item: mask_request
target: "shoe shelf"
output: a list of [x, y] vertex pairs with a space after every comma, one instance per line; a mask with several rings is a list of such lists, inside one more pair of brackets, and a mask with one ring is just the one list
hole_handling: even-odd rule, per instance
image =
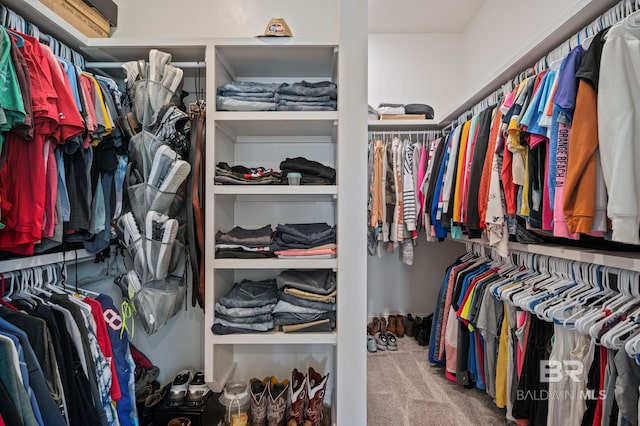
[[274, 332], [243, 334], [215, 335], [216, 344], [247, 345], [287, 345], [291, 344], [296, 345], [316, 344], [331, 345], [336, 345], [337, 341], [337, 332], [312, 332], [290, 333], [279, 332], [273, 331]]
[[280, 259], [272, 258], [270, 259], [215, 259], [213, 263], [213, 269], [284, 269], [336, 269], [338, 266], [338, 259]]

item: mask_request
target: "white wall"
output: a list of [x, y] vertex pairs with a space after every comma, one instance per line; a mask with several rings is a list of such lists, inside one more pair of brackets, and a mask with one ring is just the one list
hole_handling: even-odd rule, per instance
[[240, 37], [255, 36], [263, 32], [270, 18], [275, 17], [284, 17], [294, 36], [301, 37], [321, 37], [325, 38], [337, 35], [337, 0], [331, 0], [205, 0], [124, 0], [115, 0], [119, 8], [118, 26], [112, 37], [134, 37], [138, 36], [153, 37]]
[[446, 268], [465, 252], [465, 245], [457, 242], [447, 241], [440, 243], [428, 243], [422, 234], [419, 239], [419, 243], [414, 252], [414, 265], [408, 266], [403, 264], [398, 250], [393, 253], [384, 252], [381, 258], [373, 257], [368, 257], [367, 270], [368, 277], [367, 310], [369, 316], [393, 313], [409, 313], [423, 315], [432, 313]]
[[375, 108], [381, 103], [426, 103], [434, 108], [436, 118], [452, 106], [451, 93], [456, 91], [461, 74], [461, 59], [459, 54], [462, 48], [462, 34], [452, 33], [448, 34], [369, 34], [369, 63], [368, 103]]

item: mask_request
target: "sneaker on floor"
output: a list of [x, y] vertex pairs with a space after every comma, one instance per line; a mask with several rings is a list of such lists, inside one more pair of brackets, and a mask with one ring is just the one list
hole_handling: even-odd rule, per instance
[[211, 391], [205, 381], [203, 371], [198, 371], [194, 376], [189, 385], [188, 391], [187, 402], [187, 406], [192, 407], [198, 407], [202, 405], [206, 402]]
[[398, 350], [397, 349], [397, 341], [396, 336], [395, 334], [391, 332], [387, 332], [386, 336], [387, 340], [387, 350], [394, 351]]
[[373, 353], [377, 352], [377, 347], [376, 340], [374, 336], [368, 335], [367, 338], [367, 348], [368, 352]]
[[381, 351], [385, 351], [387, 348], [387, 337], [386, 333], [379, 332], [374, 336], [377, 348], [377, 349]]
[[147, 213], [146, 220], [147, 251], [149, 272], [154, 279], [165, 279], [168, 273], [171, 261], [173, 245], [177, 235], [179, 225], [177, 220], [170, 218], [166, 215], [152, 210]]
[[167, 401], [166, 405], [170, 407], [176, 407], [184, 405], [188, 395], [189, 384], [193, 377], [193, 373], [189, 370], [183, 370], [177, 374], [172, 382]]

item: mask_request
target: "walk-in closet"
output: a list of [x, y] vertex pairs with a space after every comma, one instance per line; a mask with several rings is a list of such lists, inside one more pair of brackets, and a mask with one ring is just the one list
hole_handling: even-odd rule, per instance
[[635, 0], [519, 0], [389, 1], [375, 0], [183, 0], [0, 0], [1, 41], [0, 152], [0, 426], [380, 425], [638, 425], [640, 390], [640, 192], [637, 187], [640, 53], [640, 3]]

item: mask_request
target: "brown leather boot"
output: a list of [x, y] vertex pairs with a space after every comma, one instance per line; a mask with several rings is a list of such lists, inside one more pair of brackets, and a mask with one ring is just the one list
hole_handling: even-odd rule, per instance
[[404, 337], [405, 333], [405, 325], [404, 316], [402, 315], [397, 315], [396, 318], [396, 326], [397, 334], [396, 332], [397, 337], [402, 338]]
[[387, 328], [387, 332], [394, 333], [392, 334], [397, 334], [397, 319], [396, 315], [389, 315], [388, 318], [389, 323]]
[[309, 367], [307, 381], [308, 402], [305, 411], [305, 419], [304, 426], [321, 426], [323, 422], [324, 412], [323, 402], [329, 374], [323, 377], [311, 367]]
[[387, 330], [387, 322], [385, 317], [380, 317], [380, 327], [379, 332], [385, 334], [386, 334]]
[[296, 369], [294, 369], [292, 373], [290, 392], [290, 396], [291, 404], [288, 415], [287, 426], [298, 426], [303, 424], [304, 418], [304, 413], [307, 396], [307, 377]]
[[368, 334], [373, 335], [380, 331], [380, 319], [377, 317], [373, 317], [372, 321], [367, 325], [367, 328]]

